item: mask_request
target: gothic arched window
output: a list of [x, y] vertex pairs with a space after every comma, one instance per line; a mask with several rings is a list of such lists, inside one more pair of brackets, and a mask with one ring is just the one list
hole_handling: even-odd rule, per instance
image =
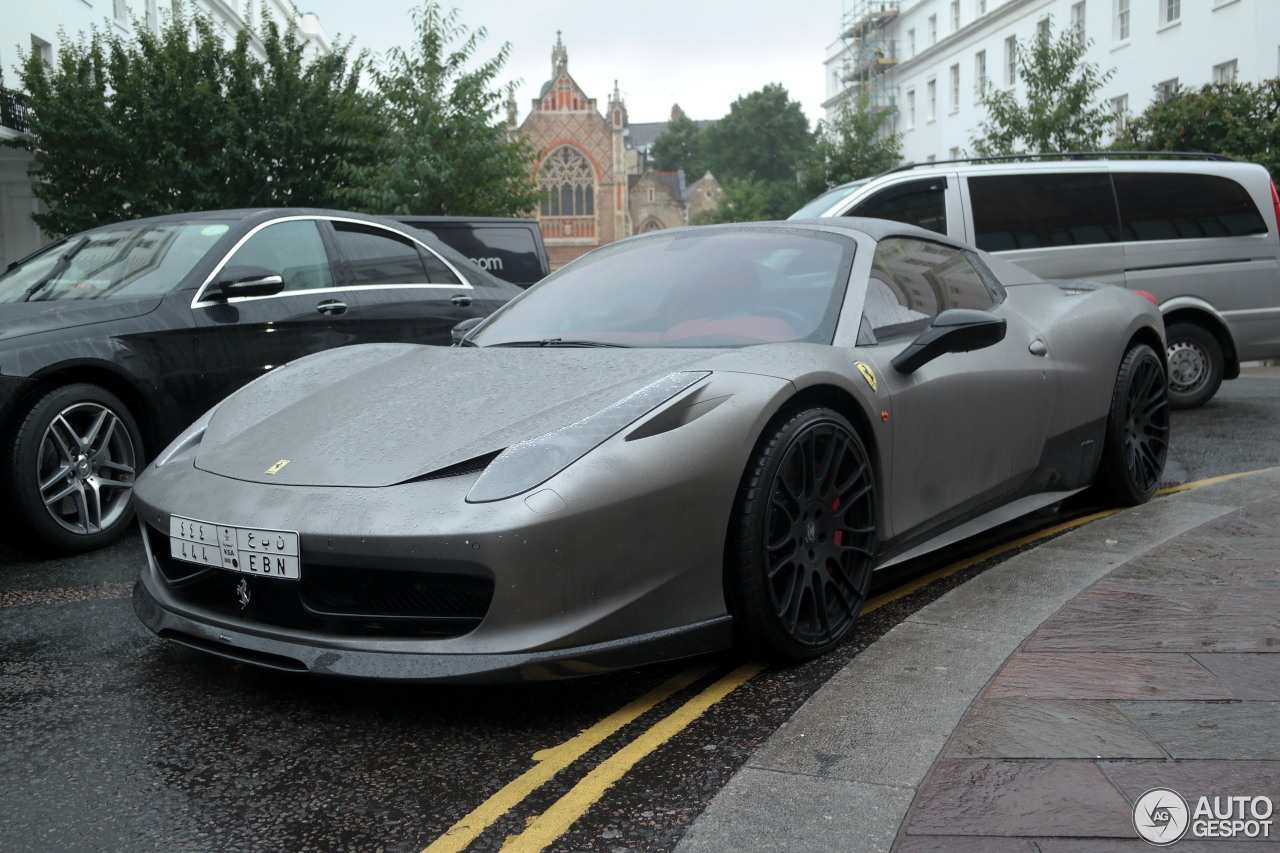
[[570, 146], [566, 145], [556, 149], [541, 164], [538, 171], [538, 185], [548, 194], [541, 204], [541, 216], [594, 216], [595, 172], [585, 156]]

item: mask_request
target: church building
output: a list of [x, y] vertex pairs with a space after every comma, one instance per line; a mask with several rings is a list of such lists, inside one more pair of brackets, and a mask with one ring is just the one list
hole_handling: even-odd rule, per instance
[[[535, 167], [536, 182], [546, 195], [537, 214], [553, 270], [593, 249], [632, 234], [691, 224], [699, 214], [715, 209], [724, 192], [710, 172], [688, 185], [684, 173], [664, 173], [653, 170], [647, 159], [647, 144], [656, 136], [655, 125], [644, 125], [646, 140], [641, 148], [632, 137], [627, 111], [616, 82], [604, 113], [569, 74], [567, 51], [558, 35], [552, 54], [552, 76], [533, 103], [531, 112], [519, 126], [518, 132], [530, 140], [540, 155]], [[514, 99], [508, 105], [512, 126], [517, 121]]]

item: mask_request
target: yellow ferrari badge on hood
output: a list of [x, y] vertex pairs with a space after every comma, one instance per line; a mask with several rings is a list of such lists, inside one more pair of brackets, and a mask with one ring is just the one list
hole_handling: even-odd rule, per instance
[[877, 380], [874, 372], [870, 366], [865, 363], [857, 362], [856, 366], [869, 385], [873, 392], [877, 391]]
[[[282, 459], [264, 471], [268, 475], [274, 475], [284, 467], [291, 461], [287, 459]], [[874, 389], [874, 382], [873, 387]]]

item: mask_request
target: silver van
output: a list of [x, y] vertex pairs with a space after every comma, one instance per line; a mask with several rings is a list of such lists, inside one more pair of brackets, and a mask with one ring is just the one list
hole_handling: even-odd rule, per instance
[[1100, 152], [1088, 154], [1026, 156], [915, 164], [829, 190], [789, 217], [866, 216], [913, 223], [991, 251], [1045, 278], [1092, 279], [1150, 292], [1159, 301], [1167, 330], [1171, 402], [1176, 409], [1200, 406], [1214, 395], [1223, 379], [1237, 378], [1241, 361], [1280, 358], [1280, 196], [1264, 167], [1212, 155], [1128, 155]]

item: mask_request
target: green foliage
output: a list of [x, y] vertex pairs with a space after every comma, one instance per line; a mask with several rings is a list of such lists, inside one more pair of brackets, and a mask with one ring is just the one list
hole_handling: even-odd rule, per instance
[[535, 153], [527, 140], [507, 134], [501, 90], [493, 88], [493, 82], [509, 54], [510, 45], [505, 43], [496, 56], [469, 69], [486, 31], [482, 28], [472, 32], [457, 22], [458, 10], [445, 14], [434, 0], [427, 0], [413, 12], [417, 38], [410, 50], [391, 48], [382, 67], [372, 70], [373, 83], [384, 101], [383, 110], [389, 122], [388, 157], [368, 171], [368, 189], [361, 194], [363, 207], [383, 213], [406, 215], [514, 215], [533, 210], [541, 199], [532, 173]]
[[683, 169], [689, 181], [694, 181], [702, 177], [708, 170], [707, 161], [704, 154], [705, 140], [704, 133], [697, 122], [681, 113], [669, 122], [667, 129], [653, 141], [650, 151], [656, 170], [671, 172]]
[[1254, 83], [1238, 82], [1205, 85], [1198, 89], [1182, 89], [1172, 95], [1154, 100], [1142, 114], [1128, 123], [1115, 145], [1128, 150], [1202, 152], [1223, 154], [1239, 159], [1260, 163], [1269, 170], [1274, 180], [1280, 182], [1280, 77]]
[[769, 182], [758, 179], [751, 173], [745, 177], [728, 179], [723, 185], [724, 195], [716, 209], [698, 217], [694, 224], [707, 224], [770, 220], [784, 218], [801, 203], [801, 188], [794, 182]]
[[271, 22], [261, 32], [267, 59], [256, 59], [243, 32], [229, 49], [206, 18], [176, 16], [156, 35], [139, 26], [135, 41], [94, 29], [74, 42], [64, 37], [56, 66], [45, 62], [34, 51], [26, 56], [18, 72], [30, 105], [30, 135], [6, 143], [38, 154], [32, 169], [35, 193], [50, 209], [34, 218], [47, 234], [66, 233], [114, 221], [172, 212], [252, 206], [294, 205], [340, 207], [347, 197], [356, 168], [376, 161], [383, 132], [377, 111], [357, 89], [363, 59], [349, 61], [347, 47], [308, 63], [304, 61], [304, 47], [292, 32], [282, 35]]
[[809, 195], [816, 195], [831, 187], [878, 174], [897, 165], [901, 157], [901, 134], [887, 133], [885, 126], [892, 116], [891, 110], [873, 110], [869, 97], [865, 95], [855, 100], [842, 102], [834, 121], [818, 123], [816, 149], [807, 171], [807, 190]]
[[703, 147], [708, 167], [725, 188], [726, 194], [714, 216], [716, 221], [740, 221], [783, 218], [803, 202], [807, 191], [801, 181], [814, 149], [815, 140], [800, 104], [790, 99], [786, 89], [779, 84], [768, 84], [763, 89], [735, 99], [727, 115], [703, 130]]
[[983, 138], [973, 143], [980, 154], [1050, 153], [1097, 149], [1115, 121], [1109, 106], [1097, 99], [1100, 90], [1114, 73], [1114, 68], [1102, 73], [1096, 65], [1082, 61], [1090, 42], [1081, 39], [1072, 27], [1054, 39], [1051, 22], [1047, 35], [1035, 38], [1028, 49], [1019, 43], [1017, 50], [1017, 68], [1026, 91], [1026, 102], [1021, 104], [1012, 92], [997, 89], [990, 81], [981, 99], [989, 117], [980, 125]]

